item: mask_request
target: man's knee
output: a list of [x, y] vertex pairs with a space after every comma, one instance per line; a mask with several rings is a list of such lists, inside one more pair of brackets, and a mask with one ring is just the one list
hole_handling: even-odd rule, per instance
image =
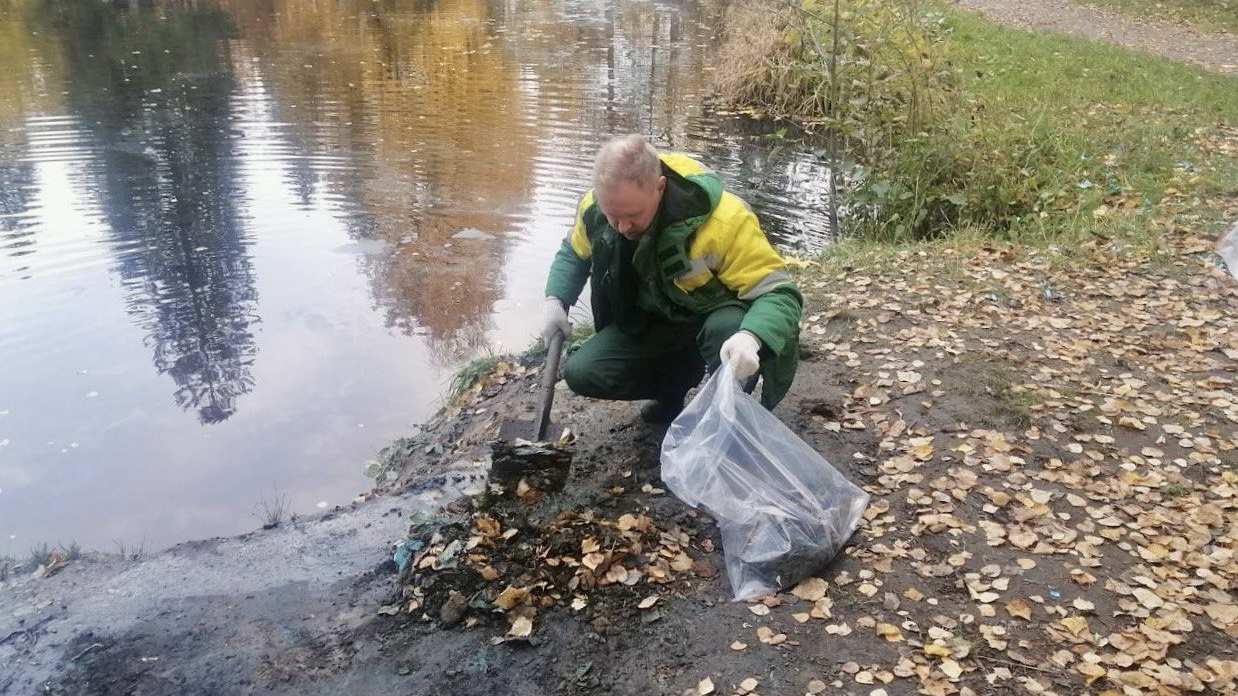
[[592, 398], [602, 398], [602, 394], [605, 390], [598, 377], [596, 369], [592, 369], [586, 360], [580, 359], [580, 352], [568, 357], [564, 369], [564, 379], [568, 387], [576, 394]]

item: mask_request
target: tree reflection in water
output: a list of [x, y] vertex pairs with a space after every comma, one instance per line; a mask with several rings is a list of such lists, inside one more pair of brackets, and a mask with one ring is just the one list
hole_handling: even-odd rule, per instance
[[222, 422], [237, 410], [236, 400], [255, 386], [251, 370], [257, 351], [251, 327], [257, 323], [255, 281], [242, 218], [236, 207], [241, 198], [228, 116], [233, 85], [227, 39], [236, 34], [228, 15], [212, 5], [137, 2], [111, 3], [45, 0], [42, 13], [62, 38], [66, 76], [66, 107], [86, 124], [96, 140], [96, 158], [82, 171], [89, 187], [97, 191], [117, 249], [119, 273], [126, 288], [128, 311], [143, 328], [157, 370], [175, 380], [174, 400], [185, 409], [195, 409], [202, 424]]

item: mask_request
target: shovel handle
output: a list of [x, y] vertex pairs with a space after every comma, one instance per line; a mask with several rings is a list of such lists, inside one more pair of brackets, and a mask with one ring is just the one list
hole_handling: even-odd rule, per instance
[[556, 332], [549, 342], [545, 363], [541, 377], [540, 392], [540, 408], [534, 440], [539, 442], [544, 440], [549, 423], [551, 406], [553, 401], [555, 383], [557, 382], [561, 354], [564, 342], [564, 333]]

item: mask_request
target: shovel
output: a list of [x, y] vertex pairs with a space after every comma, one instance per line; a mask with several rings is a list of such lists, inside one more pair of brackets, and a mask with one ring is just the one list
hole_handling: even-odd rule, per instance
[[561, 437], [554, 441], [546, 441], [547, 432], [563, 432], [560, 428], [551, 424], [549, 419], [564, 341], [564, 334], [560, 332], [551, 337], [540, 381], [538, 418], [534, 421], [508, 419], [501, 422], [498, 439], [491, 443], [491, 467], [488, 483], [488, 492], [503, 497], [514, 497], [525, 500], [535, 500], [545, 494], [561, 490], [565, 485], [572, 457], [571, 437]]

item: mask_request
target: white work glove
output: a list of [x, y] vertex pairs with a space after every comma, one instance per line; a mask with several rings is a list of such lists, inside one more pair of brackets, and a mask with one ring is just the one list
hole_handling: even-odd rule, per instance
[[570, 336], [571, 330], [567, 312], [561, 300], [556, 297], [551, 296], [545, 298], [543, 305], [543, 323], [541, 331], [541, 336], [545, 344], [549, 346], [551, 340], [555, 334], [561, 332], [565, 340]]
[[726, 340], [720, 348], [720, 361], [724, 364], [729, 364], [733, 367], [736, 380], [744, 380], [756, 373], [759, 368], [759, 352], [761, 344], [758, 338], [753, 334], [747, 331], [739, 331]]

